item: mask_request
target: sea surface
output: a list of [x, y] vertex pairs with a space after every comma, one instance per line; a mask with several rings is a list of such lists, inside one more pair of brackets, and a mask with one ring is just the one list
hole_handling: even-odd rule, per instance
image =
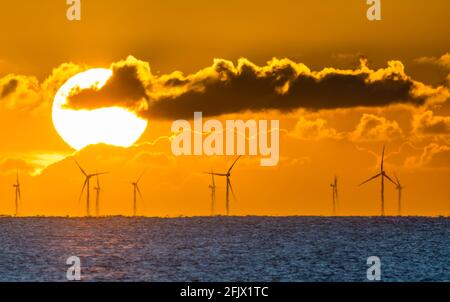
[[367, 281], [367, 257], [376, 256], [381, 260], [381, 281], [450, 281], [450, 218], [388, 217], [334, 217], [208, 217], [167, 219], [163, 218], [136, 218], [112, 217], [95, 219], [91, 218], [0, 218], [0, 281], [66, 281], [67, 258], [74, 256], [80, 257], [82, 280], [87, 281], [362, 281]]

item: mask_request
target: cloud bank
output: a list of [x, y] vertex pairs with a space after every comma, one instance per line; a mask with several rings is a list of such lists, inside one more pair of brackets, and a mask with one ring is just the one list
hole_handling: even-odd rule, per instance
[[375, 107], [401, 103], [420, 106], [437, 90], [411, 79], [405, 72], [403, 64], [399, 61], [389, 61], [387, 67], [376, 70], [370, 69], [364, 59], [358, 68], [351, 70], [345, 70], [333, 68], [325, 68], [319, 71], [312, 71], [306, 65], [286, 59], [273, 59], [264, 66], [258, 66], [243, 58], [239, 59], [236, 65], [232, 62], [222, 59], [215, 59], [213, 65], [192, 74], [184, 75], [178, 71], [165, 75], [157, 76], [152, 74], [148, 63], [138, 60], [132, 57], [112, 65], [113, 75], [107, 83], [100, 89], [74, 90], [68, 100], [67, 106], [73, 109], [92, 109], [111, 106], [120, 106], [131, 109], [147, 119], [163, 119], [192, 118], [194, 111], [201, 111], [205, 117], [249, 111], [277, 110], [286, 112], [301, 108], [313, 110], [360, 107]]

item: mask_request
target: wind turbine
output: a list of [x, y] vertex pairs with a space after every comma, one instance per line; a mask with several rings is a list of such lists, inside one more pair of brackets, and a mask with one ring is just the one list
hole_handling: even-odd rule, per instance
[[96, 187], [95, 185], [94, 189], [96, 192], [96, 216], [99, 217], [100, 211], [99, 209], [100, 205], [100, 194], [102, 190], [101, 189], [99, 178], [99, 177], [97, 174], [96, 181]]
[[141, 179], [144, 174], [144, 171], [139, 178], [134, 182], [130, 183], [133, 187], [133, 215], [136, 216], [137, 212], [137, 195], [138, 193], [140, 197], [143, 201], [143, 198], [140, 190], [138, 185]]
[[104, 172], [92, 174], [87, 174], [85, 171], [75, 159], [75, 162], [84, 176], [85, 176], [85, 181], [83, 185], [79, 199], [80, 200], [81, 200], [83, 193], [86, 187], [86, 216], [89, 217], [90, 215], [90, 179], [93, 177], [97, 176], [97, 177], [101, 175], [107, 174], [110, 172]]
[[380, 173], [359, 184], [359, 186], [361, 186], [372, 180], [377, 179], [375, 178], [381, 177], [381, 216], [384, 216], [385, 213], [384, 208], [384, 181], [385, 177], [387, 179], [395, 185], [397, 185], [386, 173], [384, 169], [384, 158], [385, 150], [385, 146], [384, 144], [383, 148], [381, 160]]
[[216, 194], [216, 188], [214, 176], [212, 169], [211, 172], [212, 182], [209, 186], [209, 187], [211, 190], [211, 215], [213, 216], [215, 212], [215, 208]]
[[398, 192], [398, 216], [401, 216], [402, 214], [401, 200], [402, 196], [402, 192], [405, 187], [400, 182], [396, 174], [394, 174], [394, 176], [396, 180], [397, 184], [396, 183], [396, 188]]
[[330, 186], [332, 189], [333, 211], [333, 215], [336, 215], [338, 206], [338, 179], [336, 175], [334, 178], [334, 182], [330, 184]]
[[204, 172], [207, 174], [224, 177], [226, 177], [226, 212], [228, 216], [229, 214], [229, 193], [231, 190], [231, 192], [235, 201], [236, 199], [232, 186], [230, 178], [231, 176], [231, 172], [236, 163], [241, 157], [240, 155], [233, 163], [228, 170], [227, 173], [222, 173]]
[[16, 183], [12, 185], [15, 189], [15, 215], [17, 218], [19, 211], [19, 202], [21, 198], [21, 193], [19, 177], [18, 170], [16, 173]]

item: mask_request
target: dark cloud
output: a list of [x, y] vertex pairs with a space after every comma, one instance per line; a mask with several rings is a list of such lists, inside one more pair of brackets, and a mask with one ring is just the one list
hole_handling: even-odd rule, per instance
[[[94, 108], [117, 105], [137, 110], [140, 115], [150, 119], [192, 118], [194, 111], [202, 111], [205, 117], [247, 111], [261, 111], [271, 109], [287, 111], [303, 108], [314, 110], [367, 106], [371, 107], [384, 106], [396, 103], [407, 103], [419, 106], [425, 102], [426, 96], [420, 93], [415, 81], [405, 74], [403, 65], [397, 61], [391, 61], [386, 68], [375, 70], [369, 69], [363, 59], [359, 68], [352, 70], [343, 70], [332, 68], [326, 68], [317, 72], [311, 71], [307, 66], [293, 62], [287, 59], [280, 60], [274, 59], [265, 66], [257, 66], [245, 59], [240, 59], [236, 66], [231, 62], [224, 60], [216, 60], [212, 66], [186, 76], [179, 72], [154, 78], [150, 73], [144, 77], [137, 70], [142, 62], [134, 59], [134, 64], [122, 64], [114, 70], [114, 74], [101, 90], [90, 89], [74, 92], [67, 105], [74, 109], [87, 108]], [[142, 106], [135, 106], [144, 99], [148, 102], [144, 110]]]
[[4, 98], [8, 96], [9, 94], [13, 93], [17, 89], [19, 82], [17, 79], [11, 79], [4, 85], [3, 85], [0, 96], [0, 98]]
[[35, 77], [11, 74], [8, 74], [0, 79], [0, 105], [2, 109], [12, 110], [17, 109], [23, 111], [33, 110], [38, 108], [42, 103], [42, 90], [39, 81]]
[[139, 77], [137, 66], [126, 65], [114, 69], [111, 77], [100, 90], [93, 88], [80, 90], [79, 88], [73, 90], [67, 100], [67, 106], [76, 109], [92, 109], [104, 107], [119, 106], [135, 109], [139, 101], [147, 99], [146, 89], [144, 86], [143, 82]]

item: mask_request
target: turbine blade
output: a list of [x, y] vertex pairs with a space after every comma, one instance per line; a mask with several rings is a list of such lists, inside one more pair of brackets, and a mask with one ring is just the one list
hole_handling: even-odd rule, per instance
[[230, 179], [228, 182], [228, 185], [232, 194], [233, 198], [233, 199], [237, 201], [237, 199], [234, 192]]
[[228, 175], [229, 173], [230, 175], [231, 171], [236, 163], [241, 157], [240, 155], [233, 163], [230, 167], [227, 173]]
[[402, 186], [395, 172], [394, 171], [394, 176], [398, 186], [402, 187]]
[[141, 192], [138, 186], [136, 184], [136, 188], [139, 195], [141, 199], [142, 201], [143, 199], [143, 197]]
[[385, 149], [385, 145], [383, 145], [383, 148], [381, 162], [381, 171], [385, 170], [384, 169], [384, 159]]
[[87, 177], [88, 175], [87, 174], [80, 165], [76, 159], [75, 162], [83, 174]]
[[376, 175], [363, 182], [360, 184], [358, 185], [361, 186], [370, 181], [374, 179], [375, 179], [381, 175], [381, 173], [380, 173]]
[[110, 172], [99, 172], [101, 173], [97, 173], [89, 175], [87, 176], [92, 177], [97, 176], [97, 177], [101, 175], [110, 174]]
[[391, 179], [387, 174], [382, 175], [385, 177], [391, 182], [395, 185], [397, 186], [398, 184]]
[[137, 178], [136, 184], [138, 184], [145, 173], [145, 172], [144, 170], [138, 179]]
[[219, 173], [204, 172], [204, 174], [212, 175], [221, 176], [227, 176], [227, 174]]
[[84, 191], [84, 190], [86, 187], [88, 180], [88, 178], [86, 178], [86, 179], [83, 186], [79, 197], [78, 203], [79, 205]]

